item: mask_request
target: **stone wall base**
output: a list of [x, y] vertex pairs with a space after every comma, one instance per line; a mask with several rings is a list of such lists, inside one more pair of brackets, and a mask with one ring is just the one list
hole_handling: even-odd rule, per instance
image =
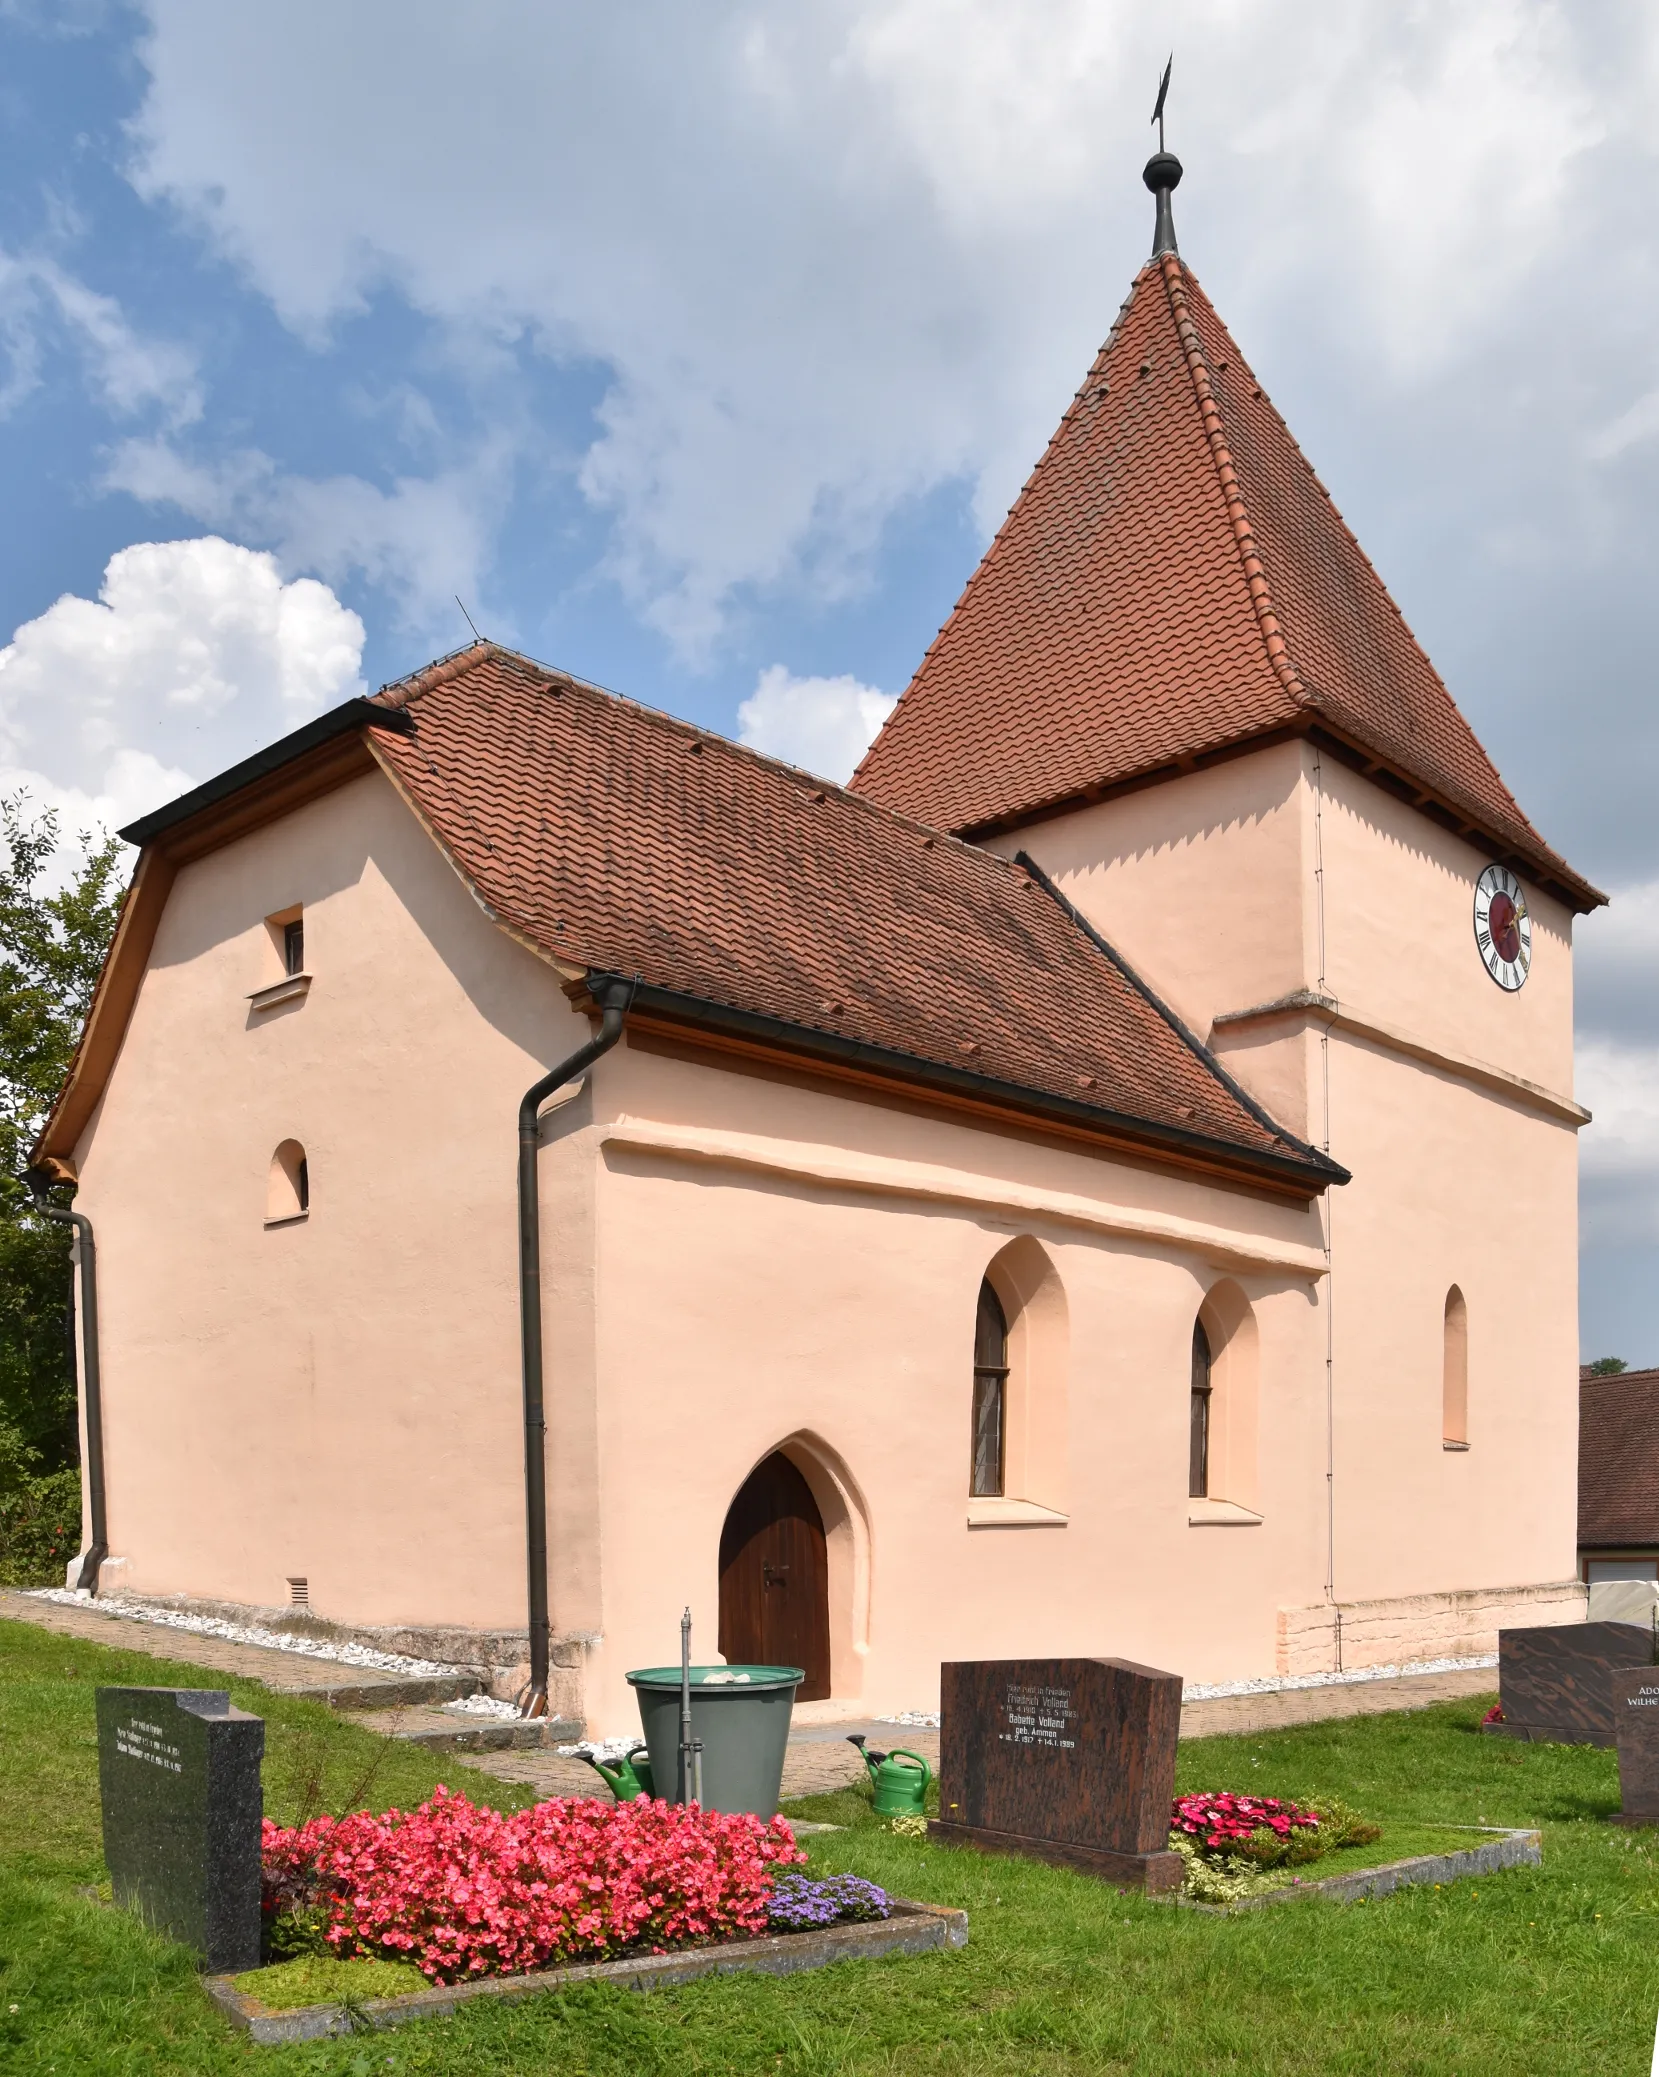
[[1588, 1590], [1576, 1579], [1534, 1585], [1452, 1591], [1280, 1609], [1277, 1621], [1276, 1670], [1281, 1675], [1327, 1672], [1445, 1658], [1476, 1657], [1496, 1653], [1500, 1628], [1585, 1620]]
[[[110, 1580], [105, 1565], [98, 1602], [112, 1609], [164, 1610], [217, 1619], [243, 1627], [333, 1643], [353, 1643], [381, 1652], [435, 1662], [475, 1674], [488, 1692], [504, 1700], [514, 1700], [529, 1679], [527, 1632], [416, 1625], [376, 1626], [346, 1624], [288, 1606], [265, 1607], [185, 1595], [143, 1595], [125, 1590]], [[551, 1647], [549, 1714], [583, 1722], [585, 1648], [582, 1639], [555, 1639]]]

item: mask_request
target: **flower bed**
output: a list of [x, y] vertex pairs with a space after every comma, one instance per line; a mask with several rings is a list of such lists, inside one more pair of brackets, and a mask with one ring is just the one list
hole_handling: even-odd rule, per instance
[[306, 1952], [411, 1962], [433, 1983], [443, 1984], [694, 1945], [888, 1916], [891, 1904], [877, 1886], [846, 1876], [815, 1883], [787, 1871], [806, 1860], [785, 1820], [723, 1815], [646, 1798], [618, 1805], [590, 1799], [555, 1799], [515, 1813], [500, 1814], [440, 1788], [416, 1811], [317, 1818], [294, 1829], [263, 1825], [264, 1905], [269, 1951], [278, 1959]]
[[1343, 1849], [1373, 1844], [1382, 1837], [1381, 1829], [1335, 1798], [1322, 1798], [1317, 1808], [1281, 1799], [1208, 1792], [1179, 1798], [1173, 1803], [1169, 1844], [1186, 1865], [1181, 1893], [1202, 1902], [1227, 1903], [1301, 1880], [1293, 1871]]

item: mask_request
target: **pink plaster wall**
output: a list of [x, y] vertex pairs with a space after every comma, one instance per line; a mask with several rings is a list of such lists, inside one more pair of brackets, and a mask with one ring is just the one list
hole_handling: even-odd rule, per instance
[[[376, 776], [355, 783], [179, 873], [113, 1078], [80, 1150], [81, 1197], [99, 1236], [111, 1544], [133, 1590], [284, 1603], [287, 1575], [306, 1575], [319, 1612], [368, 1623], [522, 1624], [523, 1511], [515, 1474], [520, 1434], [513, 1207], [514, 1107], [542, 1063], [588, 1035], [547, 969], [489, 925], [387, 783]], [[311, 989], [304, 1001], [259, 1014], [245, 998], [279, 974], [264, 917], [303, 902]], [[265, 1228], [272, 1149], [291, 1136], [307, 1148], [312, 1210], [303, 1224]]]
[[[1574, 1125], [1555, 1108], [1469, 1071], [1493, 1068], [1568, 1101], [1572, 1092], [1571, 913], [1529, 880], [1534, 959], [1526, 986], [1510, 995], [1493, 984], [1478, 958], [1471, 917], [1475, 879], [1490, 857], [1346, 767], [1304, 745], [1284, 745], [1023, 831], [998, 848], [1025, 847], [1273, 1114], [1344, 1162], [1354, 1179], [1327, 1199], [1332, 1258], [1336, 1494], [1335, 1585], [1339, 1599], [1557, 1581], [1573, 1574], [1577, 1392], [1577, 1155]], [[1457, 1282], [1469, 1304], [1469, 1452], [1446, 1452], [1441, 1443], [1442, 1326], [1447, 1289]], [[1229, 1027], [1226, 1014], [1316, 991], [1380, 1035], [1364, 1036], [1306, 1012]]]

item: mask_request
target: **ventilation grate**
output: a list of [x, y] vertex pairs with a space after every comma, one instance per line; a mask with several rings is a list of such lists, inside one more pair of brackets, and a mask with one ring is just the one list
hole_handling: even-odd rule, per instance
[[296, 1608], [309, 1608], [309, 1585], [308, 1578], [304, 1576], [290, 1576], [287, 1581], [290, 1591], [291, 1605]]

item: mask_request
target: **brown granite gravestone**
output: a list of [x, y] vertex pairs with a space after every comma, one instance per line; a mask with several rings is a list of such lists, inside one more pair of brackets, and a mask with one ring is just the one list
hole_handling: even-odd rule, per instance
[[1614, 1668], [1653, 1668], [1655, 1658], [1654, 1635], [1650, 1626], [1614, 1622], [1582, 1623], [1502, 1630], [1499, 1638], [1501, 1723], [1490, 1727], [1498, 1734], [1527, 1741], [1593, 1745], [1609, 1749], [1614, 1743], [1614, 1717], [1610, 1679]]
[[1609, 1680], [1621, 1793], [1621, 1809], [1614, 1820], [1628, 1825], [1659, 1825], [1659, 1667], [1650, 1666], [1612, 1670]]
[[934, 1839], [1048, 1860], [1149, 1892], [1174, 1891], [1183, 1880], [1183, 1862], [1168, 1846], [1182, 1689], [1182, 1677], [1116, 1659], [1072, 1659], [951, 1662], [942, 1666], [940, 1818], [928, 1827]]

